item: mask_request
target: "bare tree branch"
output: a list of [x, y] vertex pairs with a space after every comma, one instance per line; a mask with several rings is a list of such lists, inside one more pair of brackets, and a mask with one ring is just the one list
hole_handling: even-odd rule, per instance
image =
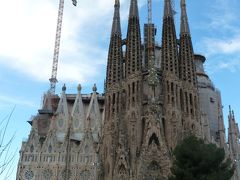
[[7, 137], [7, 132], [9, 123], [15, 109], [15, 107], [14, 107], [9, 115], [3, 118], [0, 122], [0, 176], [4, 173], [5, 175], [5, 179], [7, 179], [10, 177], [11, 173], [13, 170], [13, 165], [12, 167], [13, 160], [15, 156], [16, 152], [12, 152], [11, 150], [11, 146], [16, 134], [17, 133], [13, 133], [13, 135], [9, 137]]

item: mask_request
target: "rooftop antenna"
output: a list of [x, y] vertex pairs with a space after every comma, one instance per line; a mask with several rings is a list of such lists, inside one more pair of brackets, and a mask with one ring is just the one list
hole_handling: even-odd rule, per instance
[[[62, 22], [63, 14], [64, 4], [64, 0], [60, 0], [59, 3], [58, 15], [57, 24], [56, 35], [55, 40], [54, 53], [53, 57], [52, 72], [50, 80], [49, 78], [50, 84], [50, 88], [48, 92], [49, 93], [52, 95], [56, 94], [55, 93], [56, 83], [58, 82], [57, 80], [57, 76], [58, 60], [59, 56], [60, 42], [61, 36]], [[77, 0], [72, 0], [73, 5], [76, 6], [77, 4]]]

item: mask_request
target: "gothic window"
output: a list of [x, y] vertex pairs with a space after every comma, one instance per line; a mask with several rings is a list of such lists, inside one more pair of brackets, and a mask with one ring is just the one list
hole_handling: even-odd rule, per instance
[[29, 170], [26, 170], [24, 175], [27, 180], [29, 180], [33, 179], [34, 174], [33, 171]]
[[43, 176], [45, 180], [50, 180], [53, 174], [52, 170], [48, 169], [45, 169], [43, 172]]
[[153, 143], [153, 142], [157, 145], [159, 146], [160, 145], [159, 140], [155, 133], [153, 133], [149, 140], [148, 146], [149, 145]]

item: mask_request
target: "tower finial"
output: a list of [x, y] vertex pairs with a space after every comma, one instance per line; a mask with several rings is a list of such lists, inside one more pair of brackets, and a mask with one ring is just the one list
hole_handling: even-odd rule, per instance
[[169, 17], [173, 17], [173, 10], [171, 2], [171, 0], [164, 0], [164, 18]]
[[80, 83], [79, 85], [78, 83], [78, 85], [77, 89], [80, 94], [82, 88]]
[[108, 55], [108, 60], [106, 82], [106, 87], [108, 88], [115, 83], [120, 81], [121, 80], [123, 76], [122, 57], [122, 37], [121, 33], [120, 14], [120, 0], [115, 0], [114, 9], [114, 13], [112, 27], [112, 31], [111, 35], [109, 48]]
[[136, 73], [140, 71], [142, 66], [141, 65], [142, 54], [141, 47], [141, 39], [140, 26], [138, 10], [138, 4], [137, 0], [131, 0], [129, 16], [128, 22], [128, 26], [126, 42], [126, 52], [125, 65], [126, 71], [125, 76], [127, 79], [129, 75]]
[[186, 7], [186, 2], [185, 0], [181, 0], [181, 34], [190, 34], [190, 30], [189, 27], [187, 14]]
[[66, 85], [64, 84], [62, 88], [62, 91], [65, 92], [66, 90]]
[[112, 35], [116, 34], [121, 35], [121, 31], [120, 20], [120, 2], [119, 0], [115, 0], [114, 10], [114, 14], [112, 28]]
[[229, 105], [229, 112], [231, 115], [231, 105]]
[[235, 121], [235, 117], [234, 110], [232, 110], [232, 116]]
[[139, 17], [138, 8], [138, 4], [137, 0], [131, 0], [130, 10], [129, 17], [129, 18], [134, 17], [140, 18]]
[[97, 91], [97, 87], [95, 83], [92, 89], [94, 93], [95, 92]]

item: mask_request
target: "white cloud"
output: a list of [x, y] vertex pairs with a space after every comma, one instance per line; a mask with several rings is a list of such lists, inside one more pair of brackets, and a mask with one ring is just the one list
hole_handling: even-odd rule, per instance
[[223, 30], [229, 30], [235, 32], [237, 32], [234, 22], [238, 22], [239, 17], [237, 5], [238, 5], [238, 1], [236, 0], [227, 0], [229, 1], [223, 0], [215, 0], [214, 2], [210, 1], [209, 2], [211, 9], [212, 10], [207, 13], [207, 17], [208, 17], [210, 21], [207, 25], [209, 27], [214, 29], [218, 29], [218, 31]]
[[25, 98], [11, 96], [5, 95], [1, 94], [3, 95], [0, 95], [0, 107], [9, 106], [11, 103], [13, 106], [16, 105], [30, 107], [38, 108], [39, 106], [34, 103], [34, 102], [27, 100], [25, 100]]
[[235, 36], [237, 37], [221, 39], [211, 38], [207, 38], [203, 39], [203, 40], [201, 44], [202, 47], [206, 52], [208, 56], [219, 54], [232, 54], [240, 52], [240, 36]]
[[239, 1], [237, 0], [228, 0], [230, 1], [222, 0], [213, 0], [213, 2], [208, 1], [208, 7], [205, 13], [207, 18], [208, 19], [204, 21], [204, 25], [201, 26], [203, 31], [204, 31], [205, 35], [201, 40], [197, 42], [197, 47], [198, 51], [202, 52], [207, 58], [207, 68], [209, 72], [214, 73], [220, 71], [226, 70], [230, 72], [239, 72], [240, 68], [239, 58], [240, 46], [240, 37], [239, 10], [238, 11]]
[[[43, 0], [39, 1], [21, 0], [15, 0], [11, 1], [5, 1], [1, 2], [0, 11], [0, 20], [1, 24], [0, 33], [0, 63], [19, 72], [39, 81], [47, 81], [50, 76], [54, 44], [58, 4], [60, 0]], [[84, 82], [98, 78], [103, 78], [102, 72], [105, 67], [107, 56], [107, 49], [109, 41], [113, 11], [113, 5], [114, 1], [106, 0], [79, 0], [77, 7], [72, 6], [71, 0], [66, 0], [65, 5], [63, 23], [61, 43], [60, 49], [58, 79], [62, 81], [79, 82]], [[128, 12], [129, 4], [128, 0], [121, 0], [122, 20], [126, 20]], [[141, 0], [140, 3], [142, 6], [145, 2]]]
[[223, 62], [219, 63], [218, 68], [222, 70], [226, 69], [233, 73], [234, 73], [240, 70], [240, 57], [239, 59], [230, 61], [231, 62], [221, 61]]

